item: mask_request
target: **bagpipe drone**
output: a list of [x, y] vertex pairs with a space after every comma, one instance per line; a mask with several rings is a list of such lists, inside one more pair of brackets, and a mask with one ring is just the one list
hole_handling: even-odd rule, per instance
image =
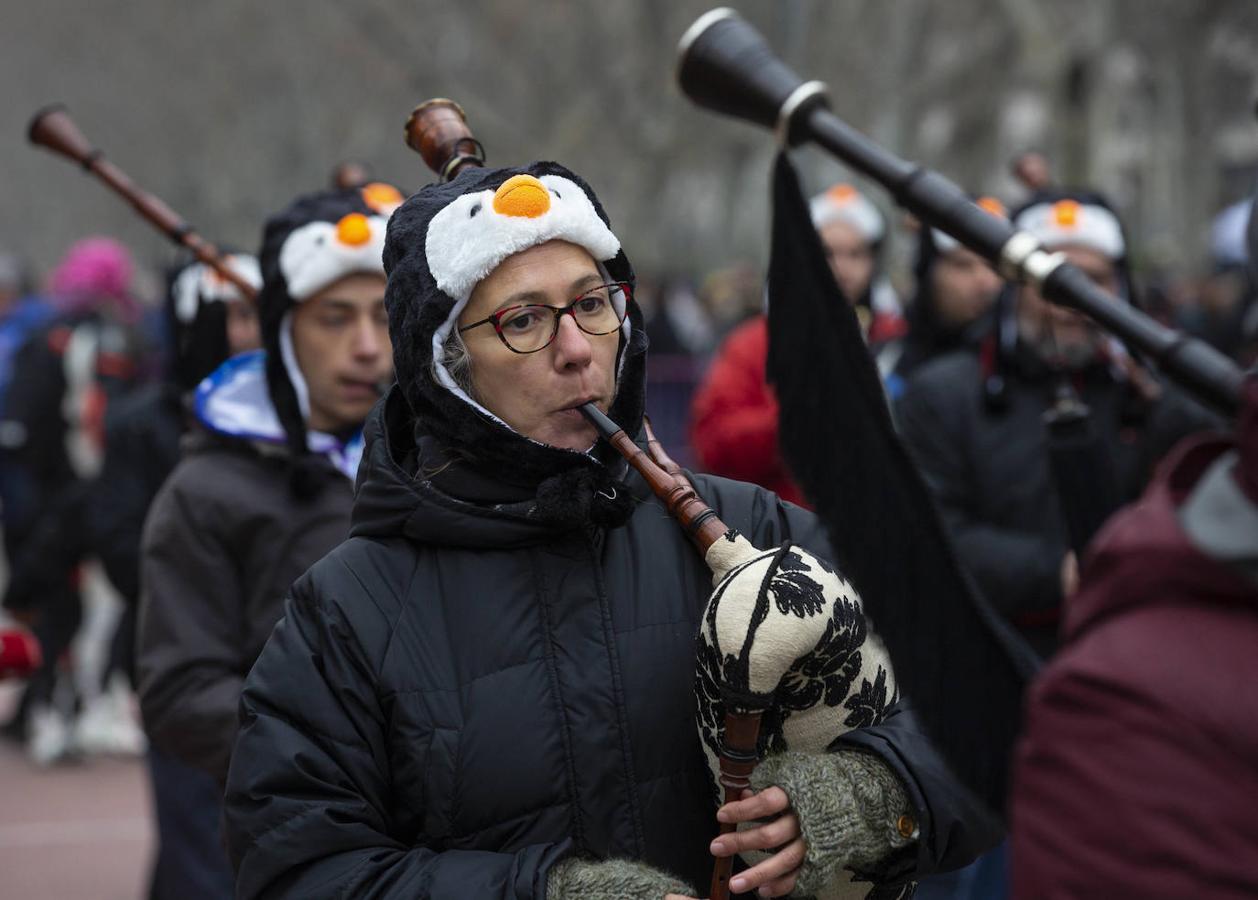
[[828, 529], [834, 559], [859, 590], [867, 613], [894, 660], [897, 681], [959, 779], [994, 811], [1003, 811], [1013, 745], [1019, 729], [1023, 688], [1038, 666], [1033, 655], [978, 592], [956, 559], [928, 489], [895, 432], [878, 375], [853, 314], [830, 275], [786, 150], [810, 142], [887, 189], [897, 204], [984, 257], [1007, 280], [1033, 283], [1048, 300], [1076, 309], [1156, 363], [1164, 373], [1202, 401], [1231, 416], [1238, 410], [1243, 374], [1232, 362], [1203, 342], [1163, 326], [1102, 290], [1061, 254], [1048, 254], [1035, 238], [981, 209], [945, 176], [895, 156], [849, 126], [830, 110], [826, 85], [801, 78], [776, 57], [760, 34], [730, 8], [706, 12], [687, 30], [680, 43], [676, 78], [684, 94], [701, 107], [773, 129], [781, 148], [773, 178], [774, 214], [769, 281], [769, 374], [781, 403], [779, 442], [787, 463]]

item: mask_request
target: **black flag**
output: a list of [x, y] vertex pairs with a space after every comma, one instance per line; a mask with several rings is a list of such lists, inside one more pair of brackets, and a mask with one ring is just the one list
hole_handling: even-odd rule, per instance
[[868, 616], [890, 652], [898, 682], [958, 778], [994, 810], [1003, 812], [1013, 744], [1019, 727], [1023, 689], [1037, 666], [1035, 656], [982, 599], [958, 562], [927, 487], [896, 434], [879, 377], [855, 315], [833, 278], [791, 163], [784, 152], [777, 158], [773, 184], [774, 207], [769, 278], [769, 376], [780, 401], [780, 446], [786, 462], [827, 527], [835, 558], [862, 596]]

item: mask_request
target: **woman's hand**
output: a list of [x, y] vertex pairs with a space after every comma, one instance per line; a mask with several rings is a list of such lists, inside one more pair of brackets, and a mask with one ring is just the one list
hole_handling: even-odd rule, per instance
[[746, 790], [741, 800], [725, 804], [718, 810], [717, 817], [719, 822], [736, 824], [765, 819], [772, 820], [755, 827], [718, 836], [709, 847], [714, 856], [726, 857], [750, 850], [776, 851], [772, 856], [731, 879], [730, 887], [733, 892], [740, 893], [757, 890], [762, 897], [778, 897], [787, 895], [794, 889], [800, 868], [805, 859], [807, 847], [801, 833], [799, 819], [790, 809], [789, 797], [781, 788], [775, 786], [758, 793]]

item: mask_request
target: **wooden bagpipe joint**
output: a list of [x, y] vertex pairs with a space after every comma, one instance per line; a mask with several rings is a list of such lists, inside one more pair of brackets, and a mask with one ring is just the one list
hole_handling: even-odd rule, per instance
[[90, 166], [92, 160], [102, 155], [86, 138], [69, 115], [64, 105], [58, 103], [43, 107], [34, 114], [28, 127], [28, 142], [44, 147], [77, 163], [86, 168]]
[[88, 141], [62, 104], [52, 104], [36, 112], [28, 126], [28, 138], [30, 142], [71, 160], [96, 177], [123, 199], [138, 213], [174, 242], [191, 251], [197, 259], [214, 269], [218, 274], [238, 289], [247, 301], [256, 301], [257, 288], [230, 265], [224, 255], [211, 243], [202, 237], [178, 214], [159, 198], [137, 186], [121, 169], [106, 159], [103, 152]]
[[467, 123], [465, 114], [460, 104], [445, 98], [434, 98], [419, 104], [412, 112], [405, 123], [404, 135], [407, 145], [421, 156], [430, 169], [439, 175], [443, 181], [450, 181], [465, 167], [483, 167], [486, 158], [484, 148], [474, 136]]

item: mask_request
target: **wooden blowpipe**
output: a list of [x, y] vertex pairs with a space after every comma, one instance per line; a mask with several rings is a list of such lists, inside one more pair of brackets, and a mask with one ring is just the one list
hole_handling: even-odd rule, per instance
[[214, 269], [219, 275], [238, 289], [245, 298], [252, 302], [256, 300], [256, 288], [229, 265], [225, 256], [217, 247], [199, 235], [187, 222], [160, 199], [138, 187], [123, 171], [104, 157], [103, 150], [93, 147], [61, 104], [54, 104], [38, 111], [31, 120], [28, 130], [28, 141], [67, 158], [98, 178], [130, 204], [138, 213], [174, 242], [190, 250], [198, 260]]
[[[653, 432], [649, 420], [644, 421], [649, 455], [636, 445], [626, 433], [592, 403], [586, 403], [578, 409], [605, 440], [612, 445], [645, 480], [680, 524], [702, 554], [730, 530], [699, 496], [682, 470], [667, 454]], [[739, 801], [750, 786], [750, 777], [758, 761], [758, 745], [761, 711], [730, 709], [725, 714], [720, 759], [720, 784], [724, 791], [724, 803]], [[732, 873], [733, 856], [715, 859], [708, 897], [712, 900], [726, 900], [730, 895], [729, 880]], [[732, 833], [737, 827], [732, 823], [719, 823], [720, 834]]]
[[669, 459], [647, 424], [649, 447], [660, 456], [654, 459], [641, 449], [625, 432], [591, 402], [579, 407], [579, 411], [595, 428], [601, 437], [614, 447], [643, 478], [672, 515], [677, 519], [702, 554], [715, 542], [730, 531], [712, 509], [699, 498], [693, 487], [673, 461]]
[[404, 125], [404, 135], [407, 145], [421, 156], [430, 169], [445, 182], [452, 180], [466, 167], [484, 167], [486, 155], [483, 147], [470, 130], [462, 107], [454, 101], [443, 98], [434, 98], [420, 104], [412, 112]]

